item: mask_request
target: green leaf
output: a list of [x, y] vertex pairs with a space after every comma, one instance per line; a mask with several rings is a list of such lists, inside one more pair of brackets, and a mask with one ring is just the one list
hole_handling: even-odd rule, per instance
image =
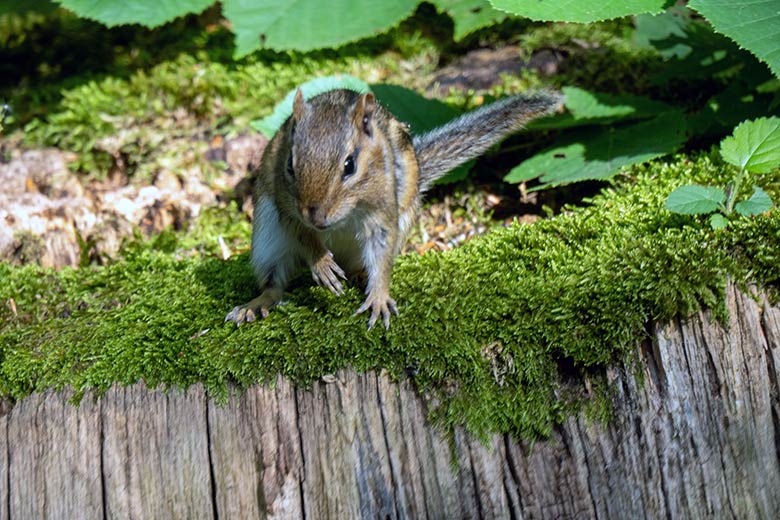
[[704, 16], [712, 25], [715, 30], [727, 36], [752, 53], [769, 66], [776, 76], [780, 76], [780, 2], [776, 0], [691, 0], [688, 5]]
[[538, 189], [584, 180], [611, 178], [623, 166], [644, 162], [670, 153], [679, 147], [685, 140], [685, 121], [681, 112], [674, 111], [661, 114], [651, 120], [615, 128], [608, 128], [600, 132], [595, 132], [591, 129], [585, 129], [575, 133], [558, 145], [546, 150], [527, 160], [510, 171], [505, 180], [509, 182], [519, 182], [539, 177], [541, 184]]
[[[442, 125], [460, 114], [458, 110], [440, 101], [428, 99], [413, 91], [397, 85], [385, 84], [373, 84], [371, 88], [380, 103], [400, 120], [408, 124], [413, 135], [424, 133]], [[473, 165], [475, 161], [469, 161], [450, 172], [435, 184], [444, 184], [465, 178]]]
[[114, 0], [56, 0], [64, 7], [83, 17], [98, 21], [110, 27], [118, 25], [136, 23], [149, 27], [156, 27], [183, 15], [193, 13], [199, 13], [209, 6], [215, 3], [214, 0], [136, 0], [129, 2], [122, 2]]
[[667, 0], [624, 0], [619, 2], [598, 0], [568, 0], [552, 1], [530, 0], [491, 0], [492, 5], [497, 9], [534, 20], [543, 21], [557, 21], [586, 23], [644, 13], [660, 13], [664, 8]]
[[447, 122], [460, 114], [459, 110], [443, 102], [426, 98], [416, 92], [401, 86], [390, 84], [375, 84], [370, 87], [382, 105], [392, 113], [400, 120], [409, 124], [412, 134], [416, 135], [433, 129]]
[[728, 224], [728, 220], [720, 213], [714, 213], [710, 216], [709, 221], [711, 228], [716, 230], [725, 228]]
[[726, 161], [737, 166], [741, 169], [755, 173], [767, 173], [780, 164], [780, 117], [764, 118], [749, 121], [745, 121], [736, 127], [732, 135], [722, 140], [720, 150], [721, 154]]
[[752, 195], [748, 200], [742, 201], [736, 204], [734, 209], [741, 215], [748, 216], [758, 215], [767, 211], [774, 206], [770, 197], [764, 190], [757, 186], [754, 186], [754, 190]]
[[618, 120], [646, 119], [674, 109], [665, 103], [652, 100], [646, 97], [630, 95], [614, 95], [592, 92], [576, 87], [567, 86], [562, 88], [565, 100], [565, 106], [570, 113], [555, 115], [537, 120], [527, 126], [531, 129], [557, 129], [596, 124], [608, 124]]
[[223, 12], [232, 25], [235, 36], [237, 58], [243, 56], [261, 47], [283, 50], [308, 51], [325, 47], [334, 47], [382, 32], [396, 25], [411, 14], [420, 0], [400, 0], [377, 2], [370, 0], [265, 0], [261, 1], [243, 0], [223, 0]]
[[[347, 89], [362, 93], [370, 91], [369, 86], [360, 79], [347, 75], [331, 76], [316, 78], [300, 85], [306, 100], [325, 92], [338, 89]], [[292, 113], [294, 99], [298, 86], [288, 92], [283, 100], [276, 105], [272, 114], [260, 120], [251, 121], [250, 126], [270, 139], [289, 117]]]
[[665, 203], [665, 207], [672, 212], [684, 214], [707, 214], [722, 208], [724, 202], [726, 197], [724, 191], [720, 188], [693, 184], [680, 187], [674, 190], [668, 197]]
[[452, 18], [454, 25], [454, 38], [457, 42], [469, 34], [481, 28], [502, 20], [508, 16], [505, 12], [499, 11], [493, 8], [487, 0], [433, 0], [433, 3], [439, 11], [445, 12]]

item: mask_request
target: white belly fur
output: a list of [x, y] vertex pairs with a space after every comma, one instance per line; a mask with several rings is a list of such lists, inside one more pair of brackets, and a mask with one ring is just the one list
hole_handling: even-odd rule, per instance
[[278, 211], [273, 201], [268, 197], [261, 197], [255, 206], [251, 247], [251, 263], [259, 283], [262, 287], [267, 281], [270, 273], [277, 269], [275, 276], [284, 281], [288, 280], [298, 261], [297, 243], [280, 224]]

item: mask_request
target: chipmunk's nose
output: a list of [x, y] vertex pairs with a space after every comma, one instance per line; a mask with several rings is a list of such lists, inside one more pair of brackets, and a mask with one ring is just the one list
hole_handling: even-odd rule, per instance
[[325, 212], [321, 210], [321, 206], [308, 206], [306, 209], [306, 217], [309, 222], [315, 227], [319, 229], [323, 229], [326, 227], [325, 222]]

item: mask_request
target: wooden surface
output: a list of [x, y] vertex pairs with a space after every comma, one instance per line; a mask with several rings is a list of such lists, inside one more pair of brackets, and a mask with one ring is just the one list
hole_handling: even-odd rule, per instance
[[319, 383], [305, 392], [280, 379], [271, 387], [255, 386], [221, 406], [209, 401], [199, 385], [184, 391], [159, 392], [142, 386], [114, 387], [98, 401], [87, 397], [78, 408], [68, 403], [69, 392], [44, 392], [14, 404], [0, 403], [0, 519], [56, 518], [569, 518], [776, 518], [780, 505], [780, 311], [731, 289], [728, 294], [731, 317], [726, 329], [710, 322], [707, 313], [653, 328], [654, 341], [642, 345], [642, 385], [623, 367], [608, 370], [616, 391], [616, 414], [609, 424], [593, 423], [582, 417], [571, 417], [546, 441], [530, 444], [496, 434], [486, 445], [456, 431], [453, 453], [442, 435], [427, 424], [425, 405], [408, 380], [395, 385], [383, 374], [342, 372], [334, 383]]

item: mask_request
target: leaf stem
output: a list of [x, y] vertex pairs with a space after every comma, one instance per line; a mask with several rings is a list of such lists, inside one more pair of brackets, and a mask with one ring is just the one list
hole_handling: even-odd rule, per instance
[[732, 213], [736, 200], [744, 175], [745, 170], [742, 166], [733, 183], [732, 188], [729, 192], [728, 198], [726, 206], [725, 213], [728, 215]]

